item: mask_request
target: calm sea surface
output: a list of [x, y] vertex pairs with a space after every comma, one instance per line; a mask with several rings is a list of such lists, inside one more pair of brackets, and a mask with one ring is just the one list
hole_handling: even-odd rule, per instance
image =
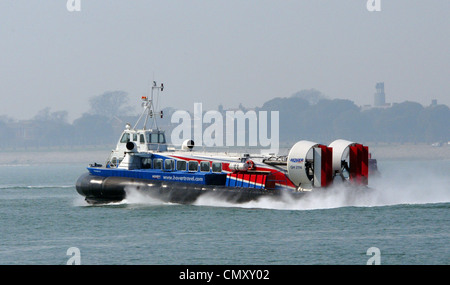
[[[165, 204], [131, 192], [128, 199], [120, 203], [98, 206], [87, 205], [77, 193], [74, 186], [77, 177], [86, 171], [84, 164], [0, 165], [0, 264], [66, 264], [72, 256], [68, 248], [76, 248], [80, 251], [79, 260], [81, 264], [206, 264], [265, 265], [288, 264], [347, 264], [364, 265], [371, 257], [376, 257], [381, 264], [450, 264], [450, 161], [385, 161], [377, 162], [383, 175], [379, 178], [370, 180], [370, 185], [377, 190], [363, 197], [350, 197], [341, 188], [332, 189], [326, 194], [296, 202], [290, 201], [280, 202], [265, 200], [239, 205], [226, 203], [205, 197], [200, 199], [196, 205]], [[380, 252], [373, 255], [370, 248], [376, 248]]]

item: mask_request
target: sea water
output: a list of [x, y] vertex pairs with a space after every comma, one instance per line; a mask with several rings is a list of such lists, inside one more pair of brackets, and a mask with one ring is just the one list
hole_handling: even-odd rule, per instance
[[76, 264], [132, 264], [171, 265], [175, 264], [250, 265], [343, 264], [363, 265], [374, 260], [380, 264], [450, 264], [450, 160], [403, 160], [399, 161], [379, 160], [380, 177], [370, 179], [370, 186], [376, 190], [361, 197], [350, 196], [343, 188], [335, 187], [319, 195], [298, 201], [275, 201], [267, 199], [241, 204], [226, 203], [210, 197], [202, 197], [193, 205], [163, 203], [130, 190], [125, 201], [96, 206], [88, 205], [75, 189], [75, 181], [86, 169], [84, 164], [52, 164], [0, 165], [0, 264], [61, 264], [74, 263], [73, 251], [77, 252]]

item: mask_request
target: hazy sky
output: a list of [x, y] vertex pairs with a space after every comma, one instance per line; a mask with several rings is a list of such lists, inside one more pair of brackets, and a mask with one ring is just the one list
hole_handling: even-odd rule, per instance
[[150, 81], [154, 79], [165, 84], [162, 105], [193, 110], [193, 102], [203, 102], [203, 110], [214, 109], [221, 103], [226, 107], [237, 107], [240, 103], [249, 107], [261, 106], [265, 101], [275, 97], [287, 97], [300, 90], [315, 88], [330, 98], [344, 98], [353, 100], [358, 105], [373, 103], [376, 82], [385, 81], [386, 102], [416, 101], [428, 106], [433, 98], [450, 106], [450, 23], [449, 18], [450, 0], [380, 0], [381, 12], [369, 12], [366, 7], [367, 0], [284, 0], [280, 1], [248, 0], [155, 0], [81, 0], [81, 12], [69, 12], [66, 7], [67, 0], [36, 1], [24, 0], [0, 0], [0, 114], [20, 119], [33, 117], [40, 110], [48, 106], [52, 111], [67, 110], [71, 120], [76, 118], [89, 109], [89, 98], [107, 91], [120, 90], [128, 92], [132, 103], [139, 107], [139, 98], [147, 92]]

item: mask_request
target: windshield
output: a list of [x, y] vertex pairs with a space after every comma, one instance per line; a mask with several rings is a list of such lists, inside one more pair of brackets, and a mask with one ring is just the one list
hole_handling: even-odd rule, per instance
[[146, 135], [148, 144], [149, 143], [165, 143], [165, 137], [164, 133], [147, 133]]

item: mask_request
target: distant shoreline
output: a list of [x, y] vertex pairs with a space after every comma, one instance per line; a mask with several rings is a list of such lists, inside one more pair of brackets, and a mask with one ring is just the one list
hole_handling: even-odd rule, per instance
[[369, 143], [369, 150], [371, 153], [373, 158], [385, 160], [401, 160], [408, 159], [412, 160], [416, 159], [435, 160], [439, 160], [450, 159], [450, 146], [446, 144], [442, 146], [436, 147], [426, 144], [382, 144], [371, 146]]
[[87, 164], [96, 162], [99, 163], [104, 163], [108, 157], [111, 149], [93, 149], [89, 150], [36, 150], [14, 151], [0, 151], [0, 165], [27, 165], [50, 164], [73, 163]]
[[[101, 164], [105, 163], [112, 148], [105, 146], [95, 147], [87, 149], [47, 149], [43, 148], [38, 150], [34, 149], [22, 150], [0, 150], [0, 165], [32, 165], [45, 164], [72, 163], [87, 164], [96, 162]], [[380, 160], [415, 160], [419, 159], [432, 160], [441, 160], [450, 159], [450, 146], [446, 144], [437, 148], [427, 144], [378, 144], [372, 145], [369, 143], [369, 150], [373, 158]], [[239, 149], [230, 149], [230, 151], [240, 153]], [[248, 151], [251, 153], [260, 153], [255, 148], [255, 151]], [[286, 153], [289, 149], [283, 149]]]

